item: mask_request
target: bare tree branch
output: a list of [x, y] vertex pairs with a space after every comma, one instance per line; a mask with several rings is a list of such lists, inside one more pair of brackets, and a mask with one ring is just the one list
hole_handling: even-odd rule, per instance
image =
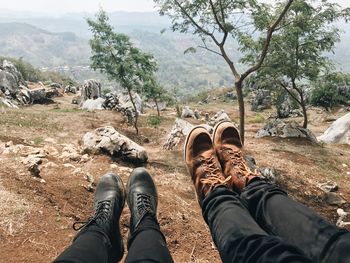
[[186, 16], [197, 29], [204, 34], [212, 38], [212, 39], [215, 43], [215, 44], [219, 45], [220, 44], [218, 40], [215, 38], [214, 34], [209, 32], [202, 27], [194, 20], [177, 0], [174, 0], [174, 2], [185, 16]]
[[219, 26], [219, 27], [222, 31], [222, 32], [226, 33], [226, 30], [224, 26], [220, 21], [217, 15], [217, 12], [216, 11], [213, 3], [212, 0], [209, 0], [210, 5], [214, 16], [216, 22]]
[[294, 0], [289, 0], [285, 6], [283, 10], [279, 16], [270, 28], [268, 29], [267, 34], [263, 48], [259, 59], [257, 63], [241, 75], [242, 80], [243, 80], [249, 75], [253, 72], [257, 70], [262, 64], [267, 54], [270, 42], [271, 42], [273, 32], [274, 32], [276, 28], [279, 24], [287, 12]]

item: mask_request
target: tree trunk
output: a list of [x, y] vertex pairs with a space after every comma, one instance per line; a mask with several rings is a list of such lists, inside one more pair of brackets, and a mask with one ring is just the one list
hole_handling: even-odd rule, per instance
[[236, 90], [239, 107], [240, 123], [239, 122], [240, 127], [239, 128], [242, 144], [244, 144], [245, 132], [244, 126], [245, 124], [245, 110], [243, 94], [242, 88], [242, 81], [240, 80], [235, 82], [235, 88]]
[[138, 112], [135, 104], [131, 93], [131, 89], [129, 88], [127, 88], [130, 100], [134, 108], [135, 112], [135, 119], [133, 125], [134, 123], [134, 127], [136, 131], [137, 136], [139, 134], [138, 125], [137, 127], [138, 117]]
[[305, 103], [303, 95], [302, 94], [300, 95], [301, 99], [301, 105], [303, 113], [304, 120], [303, 123], [303, 128], [307, 128], [308, 122], [307, 112]]
[[292, 79], [292, 85], [293, 89], [297, 91], [300, 97], [300, 101], [297, 100], [302, 108], [304, 120], [303, 123], [303, 128], [307, 128], [308, 121], [307, 112], [307, 111], [304, 98], [303, 91], [301, 88], [298, 88], [295, 82], [295, 79]]
[[155, 97], [154, 100], [156, 107], [159, 118], [160, 116], [160, 112], [157, 99]]

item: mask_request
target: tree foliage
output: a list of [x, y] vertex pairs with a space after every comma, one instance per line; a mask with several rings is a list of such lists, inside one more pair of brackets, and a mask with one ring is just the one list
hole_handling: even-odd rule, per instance
[[138, 133], [137, 121], [138, 119], [138, 113], [133, 99], [132, 92], [133, 91], [141, 90], [143, 86], [155, 72], [158, 69], [156, 63], [152, 55], [147, 53], [143, 52], [134, 46], [127, 35], [115, 32], [109, 22], [107, 14], [102, 9], [96, 14], [95, 19], [88, 18], [87, 22], [93, 34], [90, 44], [92, 50], [91, 63], [91, 67], [95, 70], [100, 70], [100, 72], [106, 74], [109, 79], [117, 81], [120, 85], [128, 91], [129, 96], [134, 108], [135, 114], [134, 126], [137, 133]]
[[[332, 63], [326, 55], [326, 52], [333, 52], [334, 47], [339, 38], [341, 30], [333, 24], [340, 19], [349, 17], [349, 9], [341, 9], [339, 5], [327, 2], [326, 0], [315, 3], [315, 1], [295, 0], [286, 16], [283, 18], [282, 23], [271, 42], [270, 51], [263, 65], [257, 73], [260, 78], [272, 80], [276, 84], [285, 89], [289, 94], [303, 109], [304, 119], [303, 127], [307, 128], [307, 118], [305, 92], [303, 87], [308, 86], [311, 82], [316, 80], [320, 75], [331, 67]], [[250, 48], [253, 45], [246, 45], [245, 49], [250, 49], [250, 54], [244, 57], [242, 61], [246, 62], [253, 61], [259, 51], [259, 47]], [[282, 1], [277, 4], [277, 13], [282, 9], [285, 3]], [[262, 44], [263, 39], [259, 40]]]
[[[288, 0], [283, 9], [278, 15], [273, 14], [271, 5], [260, 3], [256, 0], [243, 1], [237, 0], [153, 0], [159, 8], [160, 15], [168, 15], [172, 20], [171, 30], [183, 33], [190, 33], [196, 35], [202, 40], [202, 44], [197, 47], [214, 53], [222, 57], [229, 67], [234, 79], [239, 104], [240, 116], [240, 130], [242, 141], [244, 141], [244, 120], [245, 114], [243, 94], [242, 89], [245, 78], [260, 68], [267, 54], [272, 35], [288, 10], [293, 0]], [[255, 47], [260, 46], [260, 40], [258, 41], [253, 37], [254, 33], [264, 35], [259, 54], [254, 57], [254, 62], [250, 64], [246, 71], [240, 72], [237, 67], [239, 58], [235, 57], [228, 53], [227, 48], [228, 45], [233, 46], [234, 42], [238, 43], [239, 51], [244, 52], [246, 46]], [[185, 52], [193, 52], [195, 48], [191, 47]]]
[[337, 105], [341, 104], [345, 104], [350, 98], [350, 74], [346, 74], [339, 72], [331, 72], [333, 73], [328, 73], [319, 78], [318, 80], [312, 83], [313, 88], [311, 96], [311, 104], [316, 106], [320, 106], [326, 108], [327, 110], [332, 108]]

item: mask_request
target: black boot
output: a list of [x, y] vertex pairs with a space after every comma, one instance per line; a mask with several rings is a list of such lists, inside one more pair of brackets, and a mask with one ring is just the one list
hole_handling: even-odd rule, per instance
[[156, 216], [157, 210], [158, 199], [156, 187], [154, 183], [152, 178], [145, 168], [136, 168], [131, 174], [128, 180], [127, 187], [128, 192], [127, 201], [129, 208], [131, 212], [130, 225], [130, 237], [135, 231], [140, 223], [146, 216], [151, 217], [157, 222]]
[[[88, 228], [98, 228], [109, 240], [111, 244], [110, 256], [108, 262], [115, 262], [120, 261], [123, 256], [124, 248], [119, 226], [119, 221], [125, 202], [125, 190], [124, 185], [120, 177], [112, 173], [108, 173], [102, 176], [96, 188], [94, 203], [95, 212], [94, 217], [90, 218], [88, 222], [77, 222], [72, 226], [76, 230], [82, 229], [76, 238], [81, 234], [90, 229]], [[80, 223], [85, 223], [82, 227], [78, 228], [75, 226]]]

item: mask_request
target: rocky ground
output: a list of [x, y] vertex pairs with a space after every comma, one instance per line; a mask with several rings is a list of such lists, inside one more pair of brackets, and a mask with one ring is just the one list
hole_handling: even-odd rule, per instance
[[[140, 119], [140, 136], [136, 136], [133, 129], [127, 125], [120, 113], [109, 111], [83, 111], [71, 104], [72, 97], [66, 95], [55, 99], [55, 104], [27, 106], [21, 109], [2, 108], [0, 116], [0, 245], [1, 256], [0, 262], [51, 262], [72, 240], [76, 233], [72, 229], [73, 221], [86, 219], [92, 214], [93, 186], [104, 173], [111, 171], [119, 174], [125, 183], [134, 166], [124, 161], [104, 155], [90, 155], [81, 153], [82, 139], [85, 133], [107, 125], [112, 126], [118, 131], [142, 145], [148, 151], [149, 163], [145, 165], [153, 176], [157, 185], [159, 194], [159, 203], [158, 218], [175, 262], [220, 262], [219, 256], [214, 246], [197, 204], [191, 182], [185, 168], [182, 156], [182, 142], [172, 151], [161, 150], [177, 114], [174, 109], [169, 108], [163, 113], [161, 125], [153, 128], [149, 123], [149, 115], [156, 113], [148, 109]], [[291, 197], [307, 205], [335, 224], [338, 218], [337, 209], [341, 208], [350, 212], [350, 187], [348, 183], [350, 176], [350, 145], [316, 145], [304, 139], [254, 138], [256, 132], [263, 126], [265, 120], [275, 111], [266, 110], [258, 114], [248, 111], [247, 122], [246, 151], [253, 156], [260, 167], [273, 167], [277, 173], [277, 183], [289, 192]], [[322, 134], [332, 121], [345, 113], [329, 113], [313, 108], [310, 112], [310, 129], [317, 135]], [[238, 120], [237, 104], [219, 102], [206, 105], [190, 105], [213, 115], [220, 109], [225, 110], [232, 120]], [[336, 205], [330, 205], [329, 196], [319, 189], [318, 184], [330, 181], [338, 185]], [[130, 213], [126, 206], [121, 219], [121, 228], [125, 242], [127, 238]], [[194, 124], [200, 124], [201, 120], [190, 120]]]

